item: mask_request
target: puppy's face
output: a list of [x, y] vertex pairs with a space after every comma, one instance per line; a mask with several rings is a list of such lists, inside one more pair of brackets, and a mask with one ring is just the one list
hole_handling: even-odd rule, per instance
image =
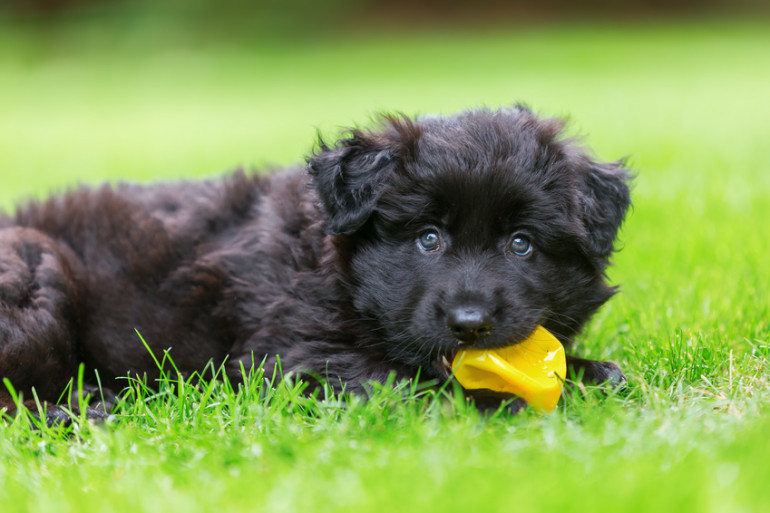
[[629, 203], [626, 173], [618, 165], [593, 163], [578, 149], [556, 139], [562, 124], [554, 120], [540, 121], [524, 108], [495, 111], [475, 111], [448, 118], [392, 119], [379, 133], [356, 133], [333, 148], [325, 148], [309, 162], [315, 185], [328, 216], [329, 231], [344, 239], [349, 251], [345, 263], [357, 312], [378, 324], [377, 343], [392, 360], [415, 367], [432, 376], [446, 376], [454, 353], [464, 347], [492, 348], [518, 343], [541, 324], [566, 343], [613, 292], [602, 280], [615, 236]]

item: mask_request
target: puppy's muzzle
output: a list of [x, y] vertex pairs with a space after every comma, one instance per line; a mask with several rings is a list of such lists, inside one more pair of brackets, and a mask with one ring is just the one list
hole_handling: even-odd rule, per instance
[[447, 324], [450, 331], [454, 337], [460, 341], [467, 343], [473, 343], [485, 337], [491, 332], [492, 326], [492, 317], [489, 311], [481, 305], [461, 305], [450, 310], [447, 315]]

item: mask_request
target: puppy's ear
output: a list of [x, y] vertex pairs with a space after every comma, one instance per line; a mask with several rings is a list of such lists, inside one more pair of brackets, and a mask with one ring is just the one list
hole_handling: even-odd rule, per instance
[[595, 255], [606, 259], [612, 252], [615, 238], [630, 205], [630, 192], [628, 184], [630, 180], [630, 174], [624, 167], [624, 161], [609, 163], [597, 163], [589, 161], [584, 163], [580, 186], [580, 211], [586, 232], [590, 251]]
[[328, 220], [327, 230], [334, 235], [353, 233], [364, 225], [371, 214], [384, 184], [397, 165], [397, 151], [391, 141], [380, 139], [372, 135], [354, 131], [350, 138], [340, 140], [333, 149], [320, 142], [320, 151], [308, 159], [308, 169]]

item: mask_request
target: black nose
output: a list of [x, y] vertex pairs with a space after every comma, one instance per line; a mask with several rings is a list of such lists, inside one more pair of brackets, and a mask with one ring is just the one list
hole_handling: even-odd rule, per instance
[[447, 319], [448, 326], [454, 337], [464, 342], [474, 342], [486, 336], [491, 330], [491, 317], [488, 311], [484, 307], [464, 305], [453, 309], [449, 311]]

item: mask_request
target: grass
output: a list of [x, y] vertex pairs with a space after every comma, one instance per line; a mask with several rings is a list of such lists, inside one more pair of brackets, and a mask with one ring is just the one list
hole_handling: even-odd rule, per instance
[[770, 389], [770, 268], [767, 264], [770, 210], [770, 155], [766, 150], [770, 68], [760, 65], [770, 51], [767, 23], [698, 23], [649, 26], [596, 25], [339, 36], [318, 41], [284, 42], [257, 38], [225, 42], [126, 30], [111, 38], [94, 28], [34, 33], [9, 24], [0, 31], [0, 206], [80, 182], [163, 179], [207, 175], [242, 164], [283, 165], [298, 161], [311, 149], [316, 129], [329, 134], [350, 123], [365, 124], [375, 111], [450, 112], [470, 106], [524, 101], [548, 114], [573, 116], [572, 128], [605, 160], [629, 155], [638, 175], [634, 190], [634, 207], [621, 235], [623, 248], [609, 274], [623, 291], [601, 310], [578, 341], [581, 355], [618, 361], [631, 379], [628, 393], [605, 396], [589, 388], [569, 396], [554, 414], [481, 417], [448, 390], [438, 393], [401, 386], [376, 389], [371, 399], [305, 398], [291, 383], [268, 388], [255, 376], [239, 391], [217, 380], [198, 387], [178, 383], [174, 375], [150, 389], [136, 381], [113, 422], [98, 426], [76, 421], [72, 427], [33, 431], [25, 419], [0, 421], [0, 502], [3, 511], [365, 511], [399, 510], [526, 511], [768, 511], [770, 491], [766, 485]]

